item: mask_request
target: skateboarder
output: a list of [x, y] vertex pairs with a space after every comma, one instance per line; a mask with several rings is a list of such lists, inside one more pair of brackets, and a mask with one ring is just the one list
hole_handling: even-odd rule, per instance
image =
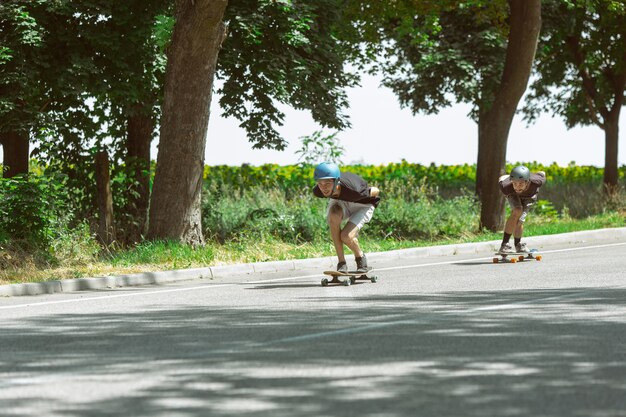
[[[525, 243], [521, 242], [524, 223], [529, 211], [536, 202], [539, 188], [545, 184], [546, 180], [545, 172], [541, 171], [532, 174], [526, 166], [520, 165], [513, 168], [510, 175], [504, 175], [499, 178], [499, 183], [501, 191], [507, 198], [511, 209], [511, 213], [505, 224], [503, 240], [500, 248], [500, 252], [505, 253], [513, 253], [515, 252], [528, 253], [529, 251]], [[511, 235], [514, 235], [514, 241], [515, 249], [514, 251], [509, 242]]]
[[[348, 272], [343, 245], [348, 246], [355, 256], [357, 271], [365, 273], [369, 270], [366, 257], [361, 249], [357, 238], [360, 229], [371, 220], [374, 211], [380, 200], [379, 195], [380, 191], [377, 187], [369, 186], [367, 182], [358, 175], [348, 172], [341, 172], [336, 164], [329, 162], [322, 162], [314, 169], [314, 177], [316, 184], [312, 193], [317, 197], [330, 199], [327, 210], [327, 218], [333, 243], [335, 247], [338, 259], [337, 272]], [[347, 221], [345, 227], [341, 228], [343, 220]]]

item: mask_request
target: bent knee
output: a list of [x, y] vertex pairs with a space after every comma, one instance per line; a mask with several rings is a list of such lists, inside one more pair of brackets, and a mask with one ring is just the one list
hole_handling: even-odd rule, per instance
[[339, 223], [342, 221], [343, 217], [343, 211], [341, 207], [337, 205], [333, 205], [329, 210], [327, 215], [327, 219], [329, 223]]
[[352, 231], [348, 232], [344, 230], [341, 234], [341, 238], [344, 243], [350, 243], [356, 240], [357, 238], [358, 233], [358, 229], [353, 229]]
[[516, 219], [520, 217], [521, 216], [523, 211], [521, 207], [516, 207], [511, 209], [511, 217], [516, 218]]

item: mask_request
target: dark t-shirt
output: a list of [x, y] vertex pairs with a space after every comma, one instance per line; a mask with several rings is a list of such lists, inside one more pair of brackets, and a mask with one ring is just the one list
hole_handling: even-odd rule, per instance
[[[370, 204], [376, 207], [380, 201], [380, 197], [370, 197], [370, 188], [365, 180], [358, 175], [348, 172], [342, 172], [339, 179], [341, 186], [339, 196], [332, 196], [331, 198], [339, 200], [364, 204]], [[320, 190], [317, 184], [313, 189], [313, 194], [317, 197], [322, 198], [326, 198]]]
[[509, 177], [500, 182], [500, 188], [503, 194], [507, 196], [514, 195], [524, 198], [532, 198], [536, 196], [540, 187], [544, 185], [546, 181], [545, 175], [536, 173], [538, 174], [530, 174], [530, 182], [529, 186], [526, 190], [519, 194], [515, 192], [511, 179]]

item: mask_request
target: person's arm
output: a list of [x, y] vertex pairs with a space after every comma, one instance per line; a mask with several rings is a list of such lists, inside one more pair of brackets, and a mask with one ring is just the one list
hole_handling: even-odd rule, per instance
[[370, 196], [373, 197], [378, 197], [380, 193], [380, 190], [376, 187], [372, 187], [374, 186], [370, 187]]
[[540, 187], [544, 185], [545, 184], [547, 180], [546, 175], [544, 171], [539, 171], [535, 174], [540, 177], [539, 179], [540, 183], [538, 184]]

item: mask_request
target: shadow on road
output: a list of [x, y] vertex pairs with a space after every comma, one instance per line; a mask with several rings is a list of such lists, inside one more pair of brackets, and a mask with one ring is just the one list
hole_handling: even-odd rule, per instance
[[97, 314], [37, 316], [13, 326], [0, 325], [0, 408], [3, 416], [35, 415], [84, 416], [340, 416], [578, 416], [593, 417], [624, 416], [626, 404], [626, 290], [579, 289], [445, 293], [433, 296], [405, 295], [307, 298], [274, 308], [215, 308], [199, 307], [165, 310], [156, 308], [130, 314]]

